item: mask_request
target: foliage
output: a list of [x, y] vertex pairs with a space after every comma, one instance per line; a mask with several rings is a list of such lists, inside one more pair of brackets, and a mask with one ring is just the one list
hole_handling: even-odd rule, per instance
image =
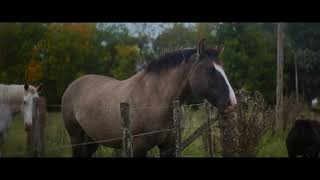
[[268, 106], [260, 92], [252, 92], [242, 89], [236, 92], [238, 99], [238, 105], [235, 112], [224, 118], [220, 122], [220, 129], [222, 136], [221, 142], [223, 146], [225, 153], [231, 153], [232, 155], [249, 156], [255, 156], [257, 151], [256, 148], [262, 136], [268, 129], [272, 129], [272, 124], [274, 117], [274, 111]]
[[225, 24], [220, 26], [217, 32], [219, 36], [219, 41], [222, 41], [225, 46], [225, 50], [222, 55], [222, 57], [227, 73], [232, 85], [237, 89], [244, 88], [250, 91], [260, 91], [264, 95], [268, 102], [274, 102], [275, 98], [276, 78], [276, 49], [274, 36], [270, 33], [264, 30], [262, 24], [255, 24], [251, 25], [243, 24]]
[[[0, 28], [0, 82], [7, 84], [21, 84], [27, 81], [35, 85], [41, 83], [45, 84], [45, 92], [49, 104], [59, 103], [64, 90], [73, 80], [86, 74], [101, 74], [120, 79], [125, 79], [131, 76], [141, 69], [143, 65], [164, 51], [173, 49], [195, 47], [200, 39], [206, 38], [209, 47], [214, 47], [219, 44], [224, 44], [225, 49], [221, 57], [224, 67], [232, 86], [236, 89], [244, 88], [251, 91], [258, 91], [262, 93], [268, 103], [275, 104], [276, 74], [276, 40], [275, 25], [271, 23], [197, 23], [189, 24], [183, 23], [157, 24], [141, 23], [110, 23], [106, 24], [84, 23], [1, 23]], [[291, 23], [287, 25], [286, 33], [284, 88], [286, 94], [291, 94], [295, 90], [294, 71], [294, 57], [298, 60], [300, 94], [305, 95], [308, 100], [320, 93], [319, 87], [320, 78], [316, 75], [320, 70], [319, 52], [320, 38], [320, 23]]]
[[292, 54], [292, 58], [290, 58], [285, 66], [287, 70], [288, 77], [290, 77], [287, 84], [290, 89], [294, 89], [295, 85], [294, 72], [294, 58], [296, 58], [298, 66], [299, 88], [299, 92], [309, 101], [313, 98], [320, 95], [320, 78], [318, 75], [320, 71], [320, 53], [319, 49], [320, 45], [320, 23], [290, 23], [287, 28], [288, 42], [288, 47], [292, 50], [287, 50]]

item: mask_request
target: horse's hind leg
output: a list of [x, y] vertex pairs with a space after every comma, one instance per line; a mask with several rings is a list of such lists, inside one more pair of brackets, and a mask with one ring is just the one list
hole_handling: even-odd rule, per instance
[[65, 126], [69, 135], [72, 146], [72, 156], [75, 157], [91, 157], [96, 151], [99, 146], [99, 144], [95, 143], [89, 143], [94, 141], [85, 133], [85, 132], [81, 127], [79, 123], [75, 120], [71, 121], [70, 119], [69, 121], [65, 121]]
[[80, 141], [77, 141], [80, 143], [75, 143], [75, 146], [72, 147], [73, 151], [73, 157], [92, 157], [93, 155], [96, 151], [99, 146], [99, 144], [98, 143], [94, 143], [94, 140], [92, 139], [82, 130], [82, 135]]

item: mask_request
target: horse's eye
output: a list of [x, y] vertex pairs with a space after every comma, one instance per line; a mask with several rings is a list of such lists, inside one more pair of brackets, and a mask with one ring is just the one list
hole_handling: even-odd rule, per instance
[[25, 101], [23, 101], [23, 104], [26, 105], [28, 103]]
[[207, 73], [212, 74], [214, 73], [214, 69], [212, 68], [207, 68]]

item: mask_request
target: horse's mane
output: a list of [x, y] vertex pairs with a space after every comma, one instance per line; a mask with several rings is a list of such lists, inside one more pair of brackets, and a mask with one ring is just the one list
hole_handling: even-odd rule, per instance
[[8, 85], [0, 84], [0, 103], [7, 103], [9, 105], [19, 104], [22, 103], [23, 99], [23, 94], [24, 90], [23, 85]]
[[[175, 67], [183, 62], [188, 61], [192, 59], [191, 57], [197, 53], [197, 49], [195, 48], [190, 48], [186, 49], [180, 49], [167, 52], [164, 53], [157, 58], [155, 58], [149, 62], [150, 63], [146, 65], [144, 69], [148, 72], [158, 72], [164, 69], [169, 69]], [[207, 49], [205, 53], [206, 56], [209, 56], [213, 58], [213, 59], [217, 57], [217, 50], [215, 49]]]

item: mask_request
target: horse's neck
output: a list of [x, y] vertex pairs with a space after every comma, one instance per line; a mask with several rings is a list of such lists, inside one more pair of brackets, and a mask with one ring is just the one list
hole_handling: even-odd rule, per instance
[[17, 113], [21, 111], [21, 106], [23, 102], [23, 85], [0, 85], [0, 102], [6, 104], [10, 107], [10, 109], [13, 114]]
[[143, 89], [141, 89], [144, 93], [145, 98], [146, 97], [158, 97], [161, 104], [169, 104], [173, 101], [175, 100], [179, 100], [179, 98], [186, 87], [187, 83], [188, 72], [188, 68], [191, 68], [187, 65], [182, 66], [184, 67], [180, 67], [169, 69], [159, 73], [148, 72], [142, 73], [137, 78], [136, 76], [137, 81], [139, 84], [139, 88], [143, 87]]

